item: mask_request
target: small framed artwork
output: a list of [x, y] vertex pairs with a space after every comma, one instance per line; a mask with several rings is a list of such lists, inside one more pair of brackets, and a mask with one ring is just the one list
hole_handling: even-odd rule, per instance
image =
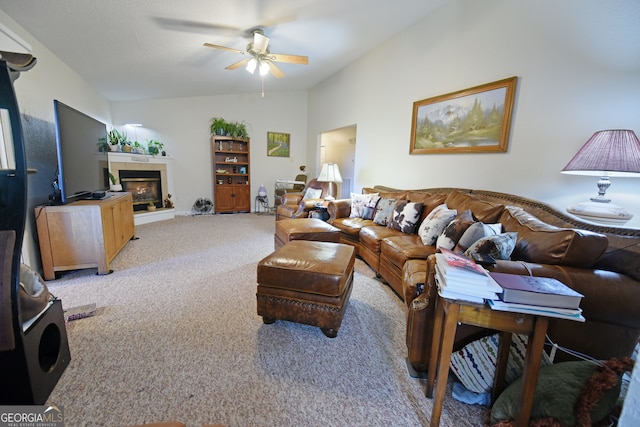
[[286, 133], [272, 132], [267, 132], [267, 155], [274, 157], [290, 157], [290, 134]]
[[247, 167], [245, 166], [240, 166], [239, 169], [239, 173], [242, 174], [246, 174], [247, 172]]
[[468, 153], [479, 152], [506, 152], [508, 147], [511, 118], [515, 94], [517, 77], [514, 77], [435, 97], [414, 102], [411, 133], [410, 154]]

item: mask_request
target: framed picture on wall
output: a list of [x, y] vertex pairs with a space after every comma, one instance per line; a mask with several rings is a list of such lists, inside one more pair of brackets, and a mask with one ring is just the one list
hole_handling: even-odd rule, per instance
[[414, 102], [411, 132], [410, 154], [464, 153], [477, 152], [507, 152], [511, 118], [517, 79], [515, 76], [506, 79], [443, 95]]
[[274, 132], [267, 132], [267, 155], [274, 157], [290, 157], [290, 134], [286, 133]]

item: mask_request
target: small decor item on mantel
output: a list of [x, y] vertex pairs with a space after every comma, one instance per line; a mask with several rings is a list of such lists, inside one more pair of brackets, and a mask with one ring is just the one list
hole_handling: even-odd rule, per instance
[[149, 201], [147, 207], [147, 211], [154, 211], [156, 210], [156, 206], [153, 202]]
[[110, 185], [110, 191], [114, 192], [118, 192], [122, 191], [122, 185], [117, 183], [118, 179], [109, 171], [108, 173], [111, 184]]
[[150, 155], [157, 155], [161, 154], [162, 156], [166, 156], [166, 152], [162, 150], [164, 146], [164, 144], [156, 140], [151, 139], [147, 139], [147, 143], [148, 151]]
[[164, 207], [168, 209], [170, 209], [174, 207], [173, 201], [171, 199], [172, 195], [169, 193], [168, 192], [167, 197], [164, 201]]

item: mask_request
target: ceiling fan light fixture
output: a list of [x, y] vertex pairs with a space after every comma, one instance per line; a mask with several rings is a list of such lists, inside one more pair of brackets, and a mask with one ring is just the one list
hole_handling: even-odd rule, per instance
[[246, 68], [247, 71], [252, 74], [254, 73], [258, 63], [256, 59], [254, 58], [253, 58], [248, 61]]
[[261, 76], [264, 76], [268, 74], [270, 70], [270, 66], [268, 62], [262, 61], [260, 62], [259, 71]]

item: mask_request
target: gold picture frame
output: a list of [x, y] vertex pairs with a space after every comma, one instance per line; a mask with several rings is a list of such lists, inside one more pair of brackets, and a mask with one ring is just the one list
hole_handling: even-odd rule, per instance
[[290, 134], [286, 133], [274, 132], [267, 132], [267, 156], [276, 157], [290, 157]]
[[508, 146], [511, 120], [517, 81], [516, 76], [447, 94], [414, 102], [411, 133], [410, 154], [474, 153], [479, 152], [507, 152]]

